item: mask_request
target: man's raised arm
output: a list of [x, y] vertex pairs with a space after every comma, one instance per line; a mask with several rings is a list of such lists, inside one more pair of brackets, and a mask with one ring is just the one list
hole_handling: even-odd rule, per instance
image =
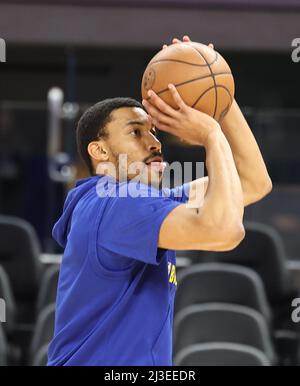
[[[165, 219], [161, 227], [158, 246], [162, 248], [178, 250], [182, 249], [227, 250], [234, 248], [243, 238], [245, 233], [242, 222], [244, 209], [242, 189], [230, 147], [219, 125], [213, 118], [186, 105], [181, 98], [174, 86], [170, 84], [170, 90], [179, 110], [173, 109], [160, 99], [153, 91], [149, 91], [149, 100], [143, 103], [157, 128], [164, 131], [182, 138], [190, 144], [205, 146], [207, 155], [206, 162], [209, 178], [208, 188], [204, 200], [200, 193], [196, 195], [197, 207], [191, 208], [184, 204], [178, 206]], [[199, 190], [201, 193], [201, 181], [199, 181]]]

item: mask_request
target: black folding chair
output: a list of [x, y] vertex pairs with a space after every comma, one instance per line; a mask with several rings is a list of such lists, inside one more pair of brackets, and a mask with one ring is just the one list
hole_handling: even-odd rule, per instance
[[270, 362], [264, 353], [257, 349], [246, 345], [231, 343], [225, 343], [216, 342], [212, 343], [195, 344], [183, 349], [179, 352], [174, 360], [174, 365], [177, 366], [270, 366]]
[[174, 325], [174, 353], [175, 355], [182, 349], [193, 344], [215, 342], [222, 342], [244, 344], [258, 349], [265, 353], [271, 364], [276, 363], [277, 359], [270, 336], [270, 333], [266, 322], [262, 315], [256, 311], [247, 307], [236, 305], [220, 303], [209, 303], [207, 304], [189, 306], [183, 309], [175, 316]]
[[267, 301], [262, 281], [258, 275], [252, 270], [248, 268], [232, 264], [220, 263], [204, 263], [191, 266], [182, 270], [178, 276], [178, 287], [175, 302], [175, 313], [187, 306], [195, 304], [200, 304], [213, 302], [243, 305], [256, 310], [262, 314], [269, 324], [271, 321], [271, 311]]

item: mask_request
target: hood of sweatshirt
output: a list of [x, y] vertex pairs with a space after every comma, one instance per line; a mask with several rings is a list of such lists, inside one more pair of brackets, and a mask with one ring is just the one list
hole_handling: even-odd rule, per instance
[[100, 177], [98, 176], [93, 176], [78, 181], [73, 189], [68, 193], [64, 206], [62, 215], [56, 223], [53, 228], [52, 235], [53, 237], [61, 247], [65, 248], [70, 227], [73, 212], [77, 204], [82, 197], [95, 186]]

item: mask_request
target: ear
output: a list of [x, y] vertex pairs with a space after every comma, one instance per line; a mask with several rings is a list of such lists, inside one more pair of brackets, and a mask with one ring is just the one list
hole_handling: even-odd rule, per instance
[[98, 141], [94, 141], [89, 143], [87, 149], [90, 156], [90, 157], [96, 161], [100, 162], [103, 161], [107, 161], [109, 157], [108, 151], [104, 141], [100, 140]]

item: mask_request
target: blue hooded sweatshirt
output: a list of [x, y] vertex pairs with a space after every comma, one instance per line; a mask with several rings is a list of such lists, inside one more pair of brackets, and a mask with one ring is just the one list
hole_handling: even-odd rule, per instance
[[[105, 176], [96, 176], [79, 181], [67, 196], [62, 216], [54, 226], [53, 237], [64, 249], [58, 285], [54, 336], [48, 351], [48, 365], [101, 365], [105, 366], [122, 365], [172, 365], [172, 329], [174, 297], [176, 289], [175, 251], [157, 248], [160, 226], [167, 215], [177, 206], [188, 200], [188, 185], [184, 185], [171, 190], [167, 189], [159, 190], [142, 184], [138, 185], [139, 196], [127, 193], [133, 188], [137, 189], [137, 183], [131, 182], [118, 183], [113, 178]], [[118, 194], [111, 194], [114, 190]]]

